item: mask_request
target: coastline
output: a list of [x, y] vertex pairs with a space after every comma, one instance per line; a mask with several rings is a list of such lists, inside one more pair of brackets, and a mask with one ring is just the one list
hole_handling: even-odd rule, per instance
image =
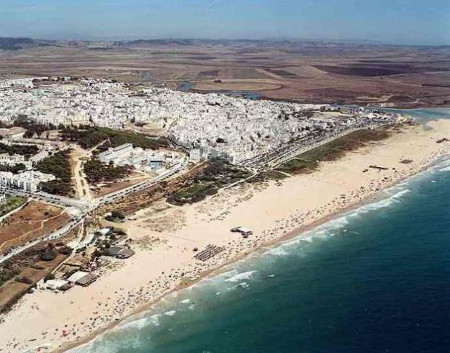
[[[410, 168], [406, 167], [402, 174], [384, 182], [381, 189], [377, 189], [376, 184], [374, 191], [367, 190], [364, 195], [360, 197], [356, 194], [349, 202], [344, 198], [345, 206], [341, 207], [339, 201], [334, 207], [330, 207], [330, 211], [325, 210], [320, 214], [316, 214], [310, 217], [312, 222], [305, 221], [305, 223], [283, 232], [278, 231], [274, 237], [270, 234], [253, 247], [248, 247], [243, 250], [229, 256], [222, 261], [212, 265], [199, 273], [195, 279], [189, 281], [188, 286], [184, 283], [180, 283], [148, 301], [136, 306], [130, 311], [123, 315], [120, 320], [113, 321], [105, 325], [101, 328], [93, 331], [79, 339], [64, 343], [61, 347], [51, 350], [57, 352], [62, 352], [84, 344], [105, 332], [115, 328], [136, 315], [150, 309], [164, 297], [173, 292], [181, 290], [197, 283], [202, 280], [211, 278], [223, 272], [226, 267], [239, 261], [256, 252], [272, 247], [276, 246], [285, 241], [301, 235], [303, 233], [313, 229], [348, 212], [372, 201], [380, 191], [387, 189], [429, 168], [443, 153], [438, 153], [431, 156], [427, 154], [424, 155], [424, 163]], [[263, 190], [257, 192], [269, 194], [268, 198], [276, 196], [277, 192], [272, 190], [278, 187], [272, 183]], [[302, 178], [307, 181], [309, 176], [293, 176], [287, 184], [291, 183]], [[170, 231], [176, 234], [183, 233], [184, 229], [189, 228], [189, 224], [181, 227], [181, 232], [179, 229]], [[205, 205], [195, 206], [191, 205], [187, 209], [195, 213], [195, 209]], [[329, 163], [332, 164], [345, 165], [346, 160]], [[224, 228], [229, 234], [229, 227], [225, 224]], [[310, 183], [306, 182], [306, 186], [316, 183], [310, 180]], [[374, 145], [370, 145], [366, 149], [371, 150]], [[374, 144], [377, 146], [384, 145], [384, 141], [380, 144]], [[197, 229], [194, 227], [191, 231], [195, 233]], [[242, 190], [234, 191], [239, 194]], [[443, 132], [448, 135], [449, 130]], [[445, 152], [445, 148], [442, 148], [442, 152]], [[134, 231], [138, 228], [130, 228]], [[364, 154], [366, 150], [359, 153]], [[186, 218], [191, 219], [188, 214]], [[186, 246], [186, 241], [182, 245]], [[240, 204], [247, 202], [241, 201]], [[0, 324], [0, 333], [1, 329], [2, 324]], [[220, 196], [227, 197], [230, 195]], [[192, 222], [196, 222], [195, 218]], [[435, 141], [433, 141], [435, 147]]]
[[[153, 307], [162, 301], [165, 297], [193, 286], [204, 280], [209, 280], [228, 271], [227, 267], [232, 266], [254, 254], [263, 253], [279, 246], [286, 242], [296, 238], [300, 238], [304, 233], [311, 231], [320, 226], [338, 219], [347, 213], [358, 209], [373, 202], [377, 202], [376, 198], [376, 194], [384, 192], [429, 170], [433, 167], [442, 156], [439, 156], [428, 164], [424, 166], [416, 173], [409, 175], [404, 178], [398, 180], [373, 194], [369, 195], [361, 201], [351, 204], [344, 208], [327, 215], [311, 224], [305, 225], [292, 230], [278, 238], [266, 243], [261, 244], [247, 252], [243, 253], [215, 268], [200, 274], [198, 278], [187, 286], [181, 284], [177, 287], [163, 294], [159, 297], [151, 302], [143, 304], [121, 320], [101, 329], [97, 332], [93, 333], [79, 341], [68, 344], [52, 352], [57, 353], [69, 352], [73, 349], [84, 345], [109, 331], [119, 328], [123, 325], [133, 321], [132, 319], [136, 316], [156, 309]], [[378, 200], [386, 199], [381, 197]]]
[[270, 248], [274, 248], [289, 240], [299, 237], [304, 233], [312, 230], [324, 224], [339, 218], [344, 214], [357, 209], [367, 204], [374, 202], [377, 194], [384, 192], [388, 189], [400, 184], [428, 170], [436, 164], [441, 155], [432, 160], [414, 173], [399, 179], [389, 184], [385, 185], [383, 189], [371, 194], [366, 195], [362, 200], [349, 204], [344, 209], [339, 209], [310, 224], [301, 226], [292, 230], [277, 238], [265, 243], [263, 243], [250, 250], [240, 254], [217, 267], [206, 271], [200, 274], [198, 279], [192, 282], [187, 286], [181, 284], [175, 288], [163, 294], [151, 302], [143, 304], [121, 320], [110, 325], [94, 333], [79, 341], [68, 344], [55, 351], [57, 353], [62, 353], [83, 345], [89, 342], [108, 331], [118, 328], [123, 324], [127, 322], [135, 316], [154, 309], [153, 306], [158, 303], [165, 297], [175, 292], [181, 291], [202, 281], [211, 279], [227, 271], [227, 267], [232, 265], [256, 253], [269, 250]]

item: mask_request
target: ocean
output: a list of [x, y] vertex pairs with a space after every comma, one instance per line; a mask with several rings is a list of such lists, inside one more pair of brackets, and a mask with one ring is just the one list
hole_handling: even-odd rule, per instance
[[322, 225], [274, 247], [265, 249], [229, 267], [221, 274], [201, 282], [186, 290], [168, 295], [157, 307], [133, 317], [85, 345], [72, 349], [71, 353], [278, 353], [296, 352], [307, 353], [450, 352], [450, 160], [441, 160], [434, 167], [402, 183], [380, 193], [377, 198]]

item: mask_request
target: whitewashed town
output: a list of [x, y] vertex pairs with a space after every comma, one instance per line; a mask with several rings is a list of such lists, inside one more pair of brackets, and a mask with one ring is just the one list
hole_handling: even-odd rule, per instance
[[237, 163], [276, 149], [291, 141], [319, 132], [333, 133], [350, 128], [395, 122], [398, 118], [397, 114], [382, 114], [356, 108], [346, 110], [347, 114], [333, 112], [336, 108], [331, 106], [277, 102], [266, 100], [250, 100], [230, 97], [222, 94], [204, 94], [173, 91], [164, 88], [146, 87], [129, 88], [127, 84], [117, 83], [106, 80], [93, 79], [56, 78], [46, 77], [0, 81], [0, 120], [10, 125], [18, 115], [24, 115], [39, 123], [56, 125], [92, 125], [117, 129], [127, 128], [131, 122], [142, 124], [150, 123], [156, 128], [160, 128], [177, 143], [189, 149], [198, 147], [207, 153], [221, 153]]

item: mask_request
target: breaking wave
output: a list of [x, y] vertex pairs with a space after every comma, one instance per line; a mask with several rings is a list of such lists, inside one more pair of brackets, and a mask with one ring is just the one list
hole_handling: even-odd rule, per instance
[[233, 282], [231, 283], [239, 282], [244, 280], [248, 280], [252, 279], [253, 275], [256, 271], [252, 270], [253, 271], [242, 272], [244, 273], [239, 273], [229, 278], [225, 279], [225, 282]]

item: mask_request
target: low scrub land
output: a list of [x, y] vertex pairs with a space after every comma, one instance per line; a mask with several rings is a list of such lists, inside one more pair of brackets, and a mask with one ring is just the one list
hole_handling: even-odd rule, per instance
[[41, 279], [49, 275], [70, 253], [70, 249], [59, 243], [55, 245], [51, 243], [43, 243], [27, 250], [2, 264], [0, 268], [0, 313], [7, 311]]
[[114, 130], [109, 128], [95, 127], [86, 127], [81, 129], [71, 128], [66, 128], [60, 131], [61, 139], [78, 143], [83, 148], [90, 149], [106, 140], [108, 141], [102, 145], [102, 149], [106, 149], [109, 147], [115, 147], [127, 143], [132, 143], [134, 147], [138, 147], [150, 149], [156, 149], [164, 147], [169, 147], [170, 143], [167, 139], [159, 138], [151, 138], [143, 134], [128, 131], [118, 130]]
[[310, 173], [319, 167], [320, 162], [337, 160], [343, 156], [348, 152], [355, 150], [365, 145], [366, 142], [383, 140], [390, 135], [389, 131], [385, 129], [380, 129], [378, 130], [366, 130], [356, 131], [306, 152], [301, 154], [277, 167], [274, 171], [290, 174]]
[[46, 158], [41, 161], [36, 165], [36, 169], [42, 172], [55, 175], [57, 179], [55, 180], [44, 183], [42, 183], [42, 190], [49, 193], [59, 195], [69, 195], [73, 193], [71, 178], [72, 177], [70, 159], [70, 150], [66, 150], [58, 152], [51, 156]]
[[251, 173], [248, 171], [230, 164], [226, 161], [221, 159], [213, 159], [205, 169], [191, 180], [179, 190], [170, 195], [167, 200], [172, 204], [181, 205], [188, 203], [194, 203], [203, 200], [208, 195], [213, 195], [217, 193], [220, 188], [229, 185], [246, 178], [250, 177]]
[[99, 188], [96, 188], [94, 192], [94, 196], [96, 197], [100, 197], [120, 190], [131, 186], [141, 182], [149, 178], [148, 176], [143, 176], [139, 177], [133, 176], [133, 173], [126, 178], [125, 179], [106, 183]]
[[102, 163], [98, 158], [94, 158], [87, 161], [84, 165], [84, 169], [88, 182], [94, 184], [102, 182], [111, 182], [128, 176], [132, 168], [128, 166], [115, 166], [112, 164], [108, 164]]
[[[114, 210], [119, 210], [125, 215], [129, 215], [139, 210], [150, 206], [159, 200], [166, 200], [168, 196], [190, 185], [196, 177], [203, 172], [208, 165], [205, 162], [191, 167], [190, 166], [189, 170], [172, 179], [166, 180], [139, 191], [131, 193], [124, 197], [115, 200], [114, 204], [108, 204], [100, 207], [94, 212], [98, 215], [103, 215]], [[104, 195], [104, 188], [102, 188], [98, 196]], [[111, 190], [107, 193], [119, 190], [117, 189]], [[121, 189], [125, 186], [122, 186], [118, 189]], [[121, 182], [113, 184], [116, 185]]]
[[50, 205], [41, 203], [36, 201], [32, 201], [26, 206], [5, 219], [0, 229], [0, 254], [13, 247], [19, 246], [58, 229], [68, 223], [70, 216], [60, 208]]
[[3, 216], [23, 205], [26, 201], [26, 199], [22, 197], [16, 196], [8, 196], [5, 201], [0, 204], [0, 216]]

